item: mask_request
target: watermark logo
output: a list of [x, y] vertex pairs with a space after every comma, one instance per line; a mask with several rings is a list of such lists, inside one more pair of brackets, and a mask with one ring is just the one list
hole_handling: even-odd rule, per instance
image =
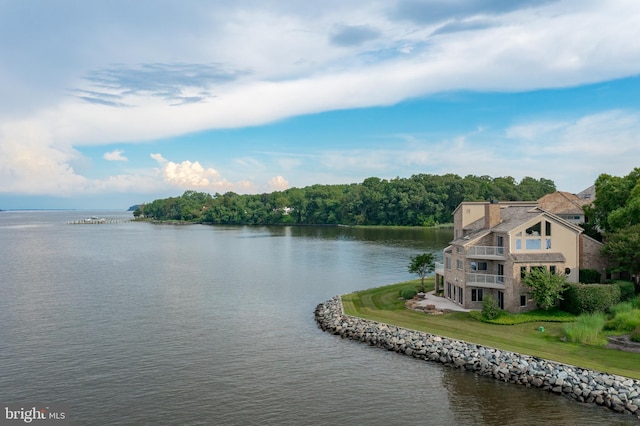
[[0, 404], [0, 426], [28, 425], [47, 426], [70, 426], [68, 405], [60, 404]]

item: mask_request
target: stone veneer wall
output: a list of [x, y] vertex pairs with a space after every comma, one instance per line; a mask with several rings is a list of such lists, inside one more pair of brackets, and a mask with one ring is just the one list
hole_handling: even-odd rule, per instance
[[558, 394], [564, 394], [580, 402], [593, 403], [620, 412], [640, 417], [640, 381], [554, 362], [534, 357], [469, 343], [345, 315], [343, 311], [341, 298], [337, 296], [330, 300], [318, 305], [315, 310], [315, 320], [323, 331], [424, 360], [438, 362], [451, 367], [461, 368], [506, 382], [535, 387]]
[[601, 281], [602, 283], [606, 278], [606, 269], [610, 266], [606, 258], [601, 255], [600, 251], [602, 244], [591, 238], [581, 233], [580, 238], [580, 268], [593, 269], [597, 270], [602, 274]]

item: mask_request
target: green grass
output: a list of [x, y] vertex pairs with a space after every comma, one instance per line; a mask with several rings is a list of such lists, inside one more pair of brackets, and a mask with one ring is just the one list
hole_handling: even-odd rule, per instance
[[602, 312], [597, 312], [595, 313], [583, 314], [578, 317], [577, 321], [570, 324], [567, 324], [562, 328], [569, 342], [579, 343], [596, 346], [605, 346], [607, 342], [606, 336], [602, 333], [604, 325], [606, 321], [606, 315]]
[[571, 314], [556, 308], [554, 308], [547, 311], [543, 310], [536, 310], [520, 314], [514, 314], [507, 312], [503, 312], [497, 319], [490, 320], [483, 318], [480, 311], [473, 311], [469, 314], [476, 320], [498, 325], [511, 325], [535, 322], [571, 322], [576, 321], [577, 317]]
[[[399, 297], [399, 291], [403, 288], [419, 285], [419, 280], [370, 289], [342, 296], [344, 310], [346, 314], [366, 319], [385, 323], [487, 346], [520, 353], [577, 366], [632, 378], [640, 379], [640, 354], [584, 345], [561, 341], [564, 336], [562, 322], [535, 321], [510, 325], [502, 325], [490, 324], [476, 320], [468, 313], [458, 312], [441, 315], [428, 315], [406, 309], [403, 301]], [[433, 289], [433, 278], [424, 282], [428, 290]], [[544, 332], [539, 331], [539, 327], [544, 327]]]

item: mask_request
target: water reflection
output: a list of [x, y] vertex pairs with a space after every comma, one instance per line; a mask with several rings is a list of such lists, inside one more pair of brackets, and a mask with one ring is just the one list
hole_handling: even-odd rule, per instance
[[532, 420], [544, 413], [545, 423], [553, 418], [553, 424], [564, 425], [607, 424], [636, 424], [634, 417], [621, 415], [604, 408], [588, 404], [582, 404], [583, 409], [593, 411], [592, 415], [593, 423], [588, 422], [588, 414], [578, 421], [575, 416], [576, 402], [565, 396], [559, 396], [537, 389], [498, 381], [490, 377], [480, 376], [462, 369], [444, 368], [442, 380], [443, 390], [448, 393], [450, 406], [458, 424], [473, 425], [532, 425]]

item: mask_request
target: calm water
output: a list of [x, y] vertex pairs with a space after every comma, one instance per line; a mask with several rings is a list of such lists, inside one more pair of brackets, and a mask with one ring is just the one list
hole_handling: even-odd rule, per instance
[[452, 237], [448, 230], [372, 230], [313, 227], [249, 227], [177, 226], [128, 223], [105, 225], [69, 225], [65, 222], [95, 215], [102, 217], [130, 217], [122, 212], [0, 212], [0, 402], [69, 404], [73, 425], [158, 424], [203, 425], [272, 425], [573, 424], [635, 424], [635, 419], [532, 389], [514, 386], [341, 339], [318, 330], [312, 316], [315, 305], [335, 295], [412, 278], [406, 271], [409, 257], [424, 251], [440, 251]]

